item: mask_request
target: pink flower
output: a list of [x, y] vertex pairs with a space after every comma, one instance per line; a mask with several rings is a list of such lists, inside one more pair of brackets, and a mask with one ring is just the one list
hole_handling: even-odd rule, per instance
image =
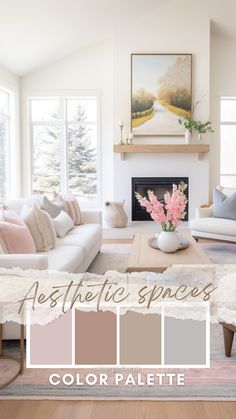
[[184, 192], [187, 187], [188, 186], [182, 183], [178, 185], [173, 184], [172, 191], [171, 195], [168, 191], [164, 196], [164, 200], [165, 204], [161, 203], [151, 190], [148, 191], [148, 199], [144, 197], [137, 193], [135, 195], [139, 202], [142, 207], [145, 207], [147, 212], [150, 213], [151, 217], [154, 221], [162, 223], [162, 228], [167, 231], [173, 231], [181, 222], [184, 218], [186, 213], [185, 210], [187, 202], [187, 199]]

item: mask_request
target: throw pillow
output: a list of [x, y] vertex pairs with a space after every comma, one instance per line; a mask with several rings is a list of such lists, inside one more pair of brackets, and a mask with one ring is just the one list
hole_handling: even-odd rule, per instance
[[233, 194], [228, 197], [226, 195], [216, 188], [215, 188], [213, 192], [213, 216], [218, 218], [222, 218], [236, 220], [236, 192], [232, 193]]
[[0, 229], [0, 245], [4, 253], [13, 254], [29, 254], [36, 253], [36, 248], [32, 237], [26, 225], [20, 218], [17, 214], [12, 211], [6, 210], [2, 210], [1, 214]]
[[74, 224], [72, 219], [71, 218], [66, 212], [62, 211], [61, 211], [59, 215], [52, 220], [57, 236], [61, 238], [65, 237], [65, 236], [70, 230], [74, 228]]
[[65, 211], [66, 212], [67, 210], [65, 202], [62, 196], [60, 195], [56, 195], [58, 194], [54, 193], [54, 200], [53, 198], [52, 203], [56, 205], [61, 211]]
[[67, 209], [67, 211], [69, 215], [72, 219], [74, 223], [74, 225], [79, 225], [83, 223], [82, 219], [82, 215], [80, 209], [80, 207], [76, 198], [72, 196], [67, 196], [66, 198], [65, 196], [65, 201]]
[[22, 211], [22, 217], [29, 229], [33, 238], [36, 248], [38, 252], [45, 252], [55, 248], [56, 242], [56, 233], [51, 219], [47, 212], [39, 208], [34, 204], [32, 208], [24, 207]]
[[236, 193], [236, 188], [230, 187], [224, 187], [219, 185], [215, 188], [217, 189], [222, 192], [222, 193], [226, 195], [226, 197], [227, 197], [231, 196], [235, 191]]
[[42, 203], [42, 209], [48, 213], [51, 217], [51, 218], [55, 218], [56, 217], [60, 214], [61, 208], [59, 206], [52, 202], [46, 197], [48, 196], [43, 196]]

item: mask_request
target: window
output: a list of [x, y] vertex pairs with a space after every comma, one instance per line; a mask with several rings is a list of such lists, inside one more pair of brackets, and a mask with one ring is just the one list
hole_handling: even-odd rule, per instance
[[221, 141], [220, 164], [220, 181], [221, 185], [231, 187], [236, 187], [236, 98], [230, 97], [222, 97], [221, 100], [221, 114], [220, 118], [221, 122]]
[[98, 144], [98, 101], [97, 96], [76, 96], [70, 97], [30, 98], [31, 139], [32, 143], [32, 192], [51, 195], [55, 191], [65, 193], [72, 193], [79, 198], [80, 202], [91, 204], [97, 204], [99, 200], [99, 174], [98, 165], [99, 161]]
[[12, 129], [12, 111], [11, 113], [12, 105], [12, 97], [11, 93], [6, 90], [0, 88], [0, 201], [4, 201], [9, 195], [9, 172], [10, 168], [9, 159], [10, 137]]

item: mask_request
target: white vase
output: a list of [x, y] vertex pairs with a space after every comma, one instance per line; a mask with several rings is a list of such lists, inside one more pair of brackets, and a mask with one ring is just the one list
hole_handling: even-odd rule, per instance
[[185, 132], [185, 144], [190, 144], [191, 140], [191, 131], [188, 129], [186, 129]]
[[203, 134], [199, 133], [198, 134], [198, 143], [201, 144], [203, 139]]
[[176, 232], [174, 231], [169, 232], [165, 231], [163, 231], [158, 235], [157, 242], [159, 249], [166, 253], [172, 253], [178, 250], [180, 243], [179, 238]]
[[124, 203], [125, 201], [118, 202], [112, 201], [106, 201], [105, 204], [105, 209], [104, 220], [106, 224], [108, 227], [117, 228], [122, 228], [126, 226], [127, 224], [128, 218], [126, 213], [125, 212], [124, 207]]

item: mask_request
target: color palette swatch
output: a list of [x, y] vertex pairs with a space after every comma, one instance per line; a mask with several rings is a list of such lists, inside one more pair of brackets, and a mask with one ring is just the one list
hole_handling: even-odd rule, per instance
[[123, 365], [161, 365], [161, 316], [158, 314], [141, 314], [134, 311], [129, 311], [120, 317], [120, 363]]
[[112, 311], [96, 312], [90, 312], [75, 310], [75, 363], [83, 365], [103, 365], [107, 364], [114, 365], [116, 364], [117, 330], [116, 323], [116, 316]]
[[74, 309], [48, 324], [43, 326], [37, 325], [27, 326], [27, 366], [43, 368], [56, 367], [146, 367], [150, 366], [155, 367], [205, 367], [209, 365], [209, 327], [207, 319], [199, 320], [186, 319], [182, 320], [171, 316], [169, 311], [162, 307], [161, 312], [144, 313], [132, 310], [123, 311], [118, 308], [116, 312], [110, 311], [90, 311], [79, 308]]

